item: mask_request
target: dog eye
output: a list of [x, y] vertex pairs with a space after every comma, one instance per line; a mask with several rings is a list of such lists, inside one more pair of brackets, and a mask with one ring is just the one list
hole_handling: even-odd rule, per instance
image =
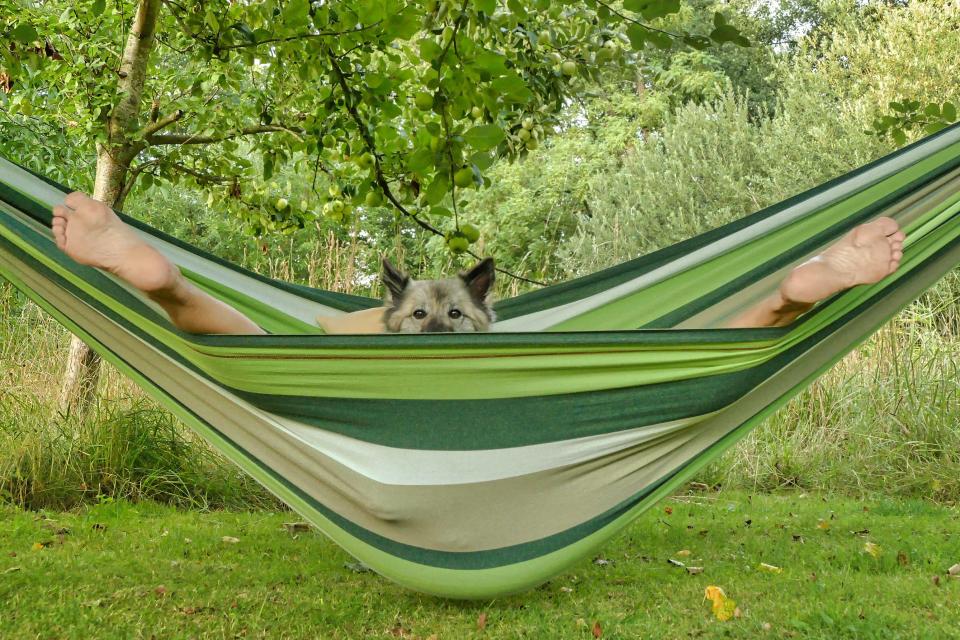
[[453, 309], [448, 312], [448, 316], [453, 319], [459, 319], [462, 315], [461, 311], [457, 309]]
[[426, 311], [422, 309], [416, 309], [413, 313], [413, 317], [416, 319], [420, 320], [424, 319], [427, 315]]

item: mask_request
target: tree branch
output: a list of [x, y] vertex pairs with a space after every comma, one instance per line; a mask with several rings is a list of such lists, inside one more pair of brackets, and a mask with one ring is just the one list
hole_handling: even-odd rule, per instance
[[142, 128], [135, 136], [136, 139], [148, 139], [162, 129], [173, 124], [181, 119], [184, 115], [184, 110], [178, 110], [151, 123]]
[[341, 31], [324, 31], [312, 33], [299, 34], [291, 36], [271, 38], [245, 44], [221, 45], [217, 47], [220, 51], [232, 50], [245, 48], [258, 47], [265, 44], [279, 43], [323, 37], [341, 37], [364, 31], [378, 26], [383, 21], [379, 21], [363, 26]]
[[202, 144], [212, 144], [244, 136], [269, 133], [284, 132], [295, 136], [300, 140], [305, 133], [302, 129], [280, 125], [254, 125], [232, 132], [221, 135], [208, 136], [197, 134], [156, 134], [148, 136], [146, 140], [151, 145], [179, 145]]

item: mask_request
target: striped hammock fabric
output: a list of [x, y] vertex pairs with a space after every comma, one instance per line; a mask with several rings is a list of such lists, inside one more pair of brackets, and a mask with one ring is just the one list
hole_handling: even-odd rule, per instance
[[[543, 582], [589, 554], [742, 436], [960, 262], [960, 128], [953, 127], [809, 192], [683, 243], [574, 281], [503, 301], [497, 306], [500, 320], [489, 334], [325, 336], [313, 318], [379, 305], [378, 301], [310, 289], [262, 278], [131, 220], [143, 237], [174, 261], [195, 284], [245, 312], [272, 336], [197, 336], [178, 331], [154, 305], [104, 272], [77, 265], [55, 248], [49, 230], [52, 206], [62, 201], [65, 190], [0, 158], [0, 274], [135, 381], [232, 460], [358, 559], [389, 578], [416, 590], [457, 598], [484, 598], [525, 589]], [[783, 274], [864, 221], [883, 215], [895, 217], [908, 233], [902, 267], [888, 279], [838, 294], [787, 328], [717, 329], [728, 317], [775, 290]]]

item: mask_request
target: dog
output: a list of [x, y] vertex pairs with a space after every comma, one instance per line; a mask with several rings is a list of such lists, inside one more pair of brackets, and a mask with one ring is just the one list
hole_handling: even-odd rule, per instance
[[488, 331], [495, 318], [491, 297], [491, 290], [495, 280], [495, 266], [493, 258], [485, 258], [473, 267], [455, 277], [437, 280], [414, 280], [394, 266], [385, 258], [382, 262], [383, 272], [382, 279], [387, 291], [383, 321], [386, 332], [391, 333], [480, 332]]

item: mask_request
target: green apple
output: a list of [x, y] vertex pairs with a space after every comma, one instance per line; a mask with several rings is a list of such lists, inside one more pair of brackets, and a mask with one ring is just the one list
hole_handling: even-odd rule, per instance
[[526, 142], [532, 138], [530, 130], [525, 128], [521, 128], [517, 133], [518, 138], [522, 141]]
[[532, 130], [534, 127], [534, 121], [532, 117], [527, 117], [522, 120], [522, 127], [527, 130]]
[[467, 251], [470, 243], [467, 238], [462, 235], [451, 235], [447, 240], [448, 249], [455, 253], [461, 253]]
[[465, 188], [471, 186], [473, 183], [474, 177], [472, 169], [468, 167], [463, 167], [454, 173], [454, 184], [458, 187]]
[[578, 67], [576, 62], [572, 60], [566, 60], [561, 65], [561, 71], [564, 75], [569, 77], [573, 76], [577, 73]]
[[429, 93], [425, 92], [418, 92], [415, 96], [414, 101], [417, 108], [424, 111], [432, 109], [434, 100], [433, 96]]
[[365, 204], [370, 207], [375, 207], [381, 205], [383, 201], [381, 194], [377, 190], [372, 190], [367, 193], [365, 200]]
[[473, 106], [471, 110], [471, 115], [474, 119], [478, 119], [482, 118], [484, 114], [483, 109], [478, 106]]
[[341, 195], [342, 191], [339, 185], [334, 183], [334, 184], [329, 185], [328, 190], [330, 197], [335, 198], [339, 197]]
[[336, 144], [336, 138], [330, 134], [325, 134], [322, 139], [322, 143], [324, 147], [334, 147]]
[[460, 231], [470, 244], [475, 243], [479, 239], [480, 235], [480, 230], [475, 226], [467, 223], [460, 226]]
[[275, 205], [276, 209], [281, 210], [287, 208], [289, 204], [287, 199], [281, 197], [276, 201]]

